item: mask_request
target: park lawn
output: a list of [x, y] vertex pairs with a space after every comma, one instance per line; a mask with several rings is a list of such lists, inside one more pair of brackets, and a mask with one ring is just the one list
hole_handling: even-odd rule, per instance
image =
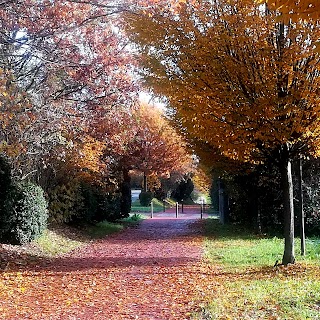
[[[139, 199], [138, 199], [132, 203], [131, 208], [131, 212], [134, 213], [150, 213], [151, 211], [151, 206], [145, 207], [146, 206], [141, 206]], [[164, 211], [163, 204], [162, 202], [155, 198], [152, 200], [153, 206], [153, 211], [154, 213], [158, 212], [162, 212]], [[165, 206], [168, 207], [168, 204]]]
[[193, 319], [307, 319], [320, 319], [320, 272], [319, 268], [320, 256], [320, 239], [307, 239], [307, 255], [304, 259], [298, 255], [299, 240], [296, 241], [297, 261], [295, 265], [273, 267], [276, 261], [281, 262], [283, 247], [283, 240], [275, 237], [260, 237], [253, 235], [238, 227], [221, 226], [216, 220], [208, 219], [206, 225], [205, 260], [217, 268], [212, 279], [214, 290], [206, 305], [202, 306], [202, 310], [195, 315]]

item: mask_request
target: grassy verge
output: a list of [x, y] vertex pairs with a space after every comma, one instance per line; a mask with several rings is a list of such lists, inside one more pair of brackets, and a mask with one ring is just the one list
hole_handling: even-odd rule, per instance
[[[282, 260], [283, 240], [278, 238], [262, 238], [251, 234], [240, 228], [222, 226], [216, 221], [209, 219], [207, 223], [207, 238], [205, 243], [206, 257], [207, 261], [216, 266], [216, 272], [213, 278], [214, 294], [207, 306], [203, 308], [202, 312], [194, 316], [194, 319], [314, 319], [320, 319], [320, 276], [319, 271], [320, 244], [318, 239], [307, 239], [308, 254], [304, 259], [297, 254], [297, 264], [286, 267], [281, 266], [273, 267], [276, 260]], [[297, 239], [297, 248], [299, 247]]]
[[113, 223], [105, 221], [79, 229], [77, 229], [65, 226], [55, 226], [48, 229], [36, 240], [30, 245], [30, 250], [39, 255], [54, 257], [67, 253], [88, 243], [90, 240], [102, 238], [106, 236], [120, 231], [129, 226], [138, 224], [143, 218], [143, 216], [139, 214], [132, 214], [130, 217], [123, 219], [116, 223]]
[[[132, 213], [150, 213], [151, 211], [151, 206], [147, 207], [141, 206], [139, 200], [137, 200], [132, 203], [131, 210]], [[162, 212], [163, 210], [163, 203], [157, 199], [154, 198], [152, 201], [153, 205], [153, 212]], [[167, 203], [166, 206], [168, 205]]]
[[37, 249], [37, 255], [53, 257], [67, 253], [85, 244], [87, 239], [80, 234], [72, 231], [73, 237], [70, 233], [70, 229], [60, 227], [58, 230], [54, 228], [45, 230], [43, 234], [36, 240], [32, 244], [32, 248]]

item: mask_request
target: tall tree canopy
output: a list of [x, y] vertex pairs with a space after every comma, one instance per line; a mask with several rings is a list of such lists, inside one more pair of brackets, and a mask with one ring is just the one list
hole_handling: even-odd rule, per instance
[[320, 64], [319, 54], [313, 50], [320, 36], [320, 30], [317, 24], [308, 23], [301, 20], [286, 25], [282, 22], [278, 22], [275, 15], [257, 6], [254, 0], [210, 1], [201, 0], [195, 5], [189, 2], [182, 4], [176, 11], [155, 10], [151, 13], [140, 12], [141, 19], [137, 21], [130, 13], [126, 15], [127, 31], [141, 52], [142, 71], [146, 84], [152, 88], [156, 94], [166, 97], [180, 126], [193, 141], [198, 140], [218, 149], [223, 155], [246, 162], [259, 163], [270, 157], [281, 169], [283, 184], [285, 216], [285, 249], [283, 259], [284, 264], [294, 262], [293, 228], [293, 205], [291, 171], [291, 160], [303, 154], [318, 155], [320, 138], [319, 72]]
[[[126, 170], [137, 170], [149, 175], [170, 175], [170, 172], [180, 172], [182, 175], [191, 170], [192, 161], [190, 156], [187, 151], [187, 145], [180, 135], [176, 132], [165, 118], [161, 110], [155, 107], [148, 105], [141, 104], [134, 109], [129, 113], [123, 113], [121, 120], [109, 119], [109, 121], [103, 120], [102, 124], [105, 129], [105, 138], [107, 142], [109, 151], [106, 155], [107, 161], [112, 162]], [[112, 126], [111, 121], [118, 130], [109, 130]]]
[[133, 104], [136, 88], [132, 74], [133, 61], [127, 51], [126, 46], [116, 29], [116, 13], [129, 8], [120, 1], [114, 1], [107, 4], [103, 1], [27, 1], [5, 1], [0, 4], [0, 23], [2, 31], [0, 37], [0, 83], [1, 89], [0, 122], [0, 151], [14, 155], [15, 174], [23, 177], [28, 176], [40, 180], [44, 167], [52, 166], [52, 160], [54, 156], [62, 158], [76, 150], [81, 136], [90, 135], [96, 117], [113, 117], [118, 109], [129, 110]]
[[300, 1], [294, 0], [255, 0], [259, 3], [267, 3], [269, 8], [272, 10], [279, 10], [286, 19], [291, 18], [295, 20], [300, 19], [298, 18], [305, 19], [320, 19], [320, 2], [317, 0], [298, 0]]

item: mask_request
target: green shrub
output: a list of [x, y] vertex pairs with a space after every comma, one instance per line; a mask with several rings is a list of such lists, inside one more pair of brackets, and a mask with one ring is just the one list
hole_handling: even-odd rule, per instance
[[99, 211], [100, 192], [99, 192], [98, 188], [87, 183], [81, 183], [80, 190], [80, 196], [82, 200], [82, 207], [80, 208], [79, 209], [77, 214], [73, 216], [72, 220], [73, 222], [82, 223], [90, 223], [93, 221], [95, 221]]
[[194, 189], [194, 185], [191, 179], [189, 178], [185, 179], [187, 180], [183, 180], [178, 183], [177, 183], [176, 187], [173, 191], [171, 197], [172, 195], [172, 198], [179, 202], [183, 201], [181, 200], [186, 200], [191, 197], [191, 194]]
[[56, 186], [55, 188], [49, 191], [49, 220], [53, 222], [62, 223], [62, 222], [66, 223], [71, 221], [76, 215], [84, 209], [84, 200], [82, 196], [82, 192], [80, 184], [76, 181], [71, 181], [66, 184]]
[[4, 202], [4, 209], [0, 218], [1, 227], [0, 232], [0, 236], [4, 242], [15, 244], [21, 244], [29, 242], [40, 236], [46, 227], [48, 215], [47, 214], [47, 203], [42, 188], [31, 183], [24, 183], [20, 182], [12, 184]]
[[153, 198], [154, 194], [152, 192], [148, 191], [147, 192], [143, 191], [139, 194], [140, 205], [141, 203], [141, 205], [146, 207], [151, 205], [151, 202]]
[[123, 218], [128, 217], [129, 213], [121, 211], [121, 194], [118, 192], [106, 192], [105, 188], [84, 182], [73, 181], [60, 185], [49, 191], [49, 221], [61, 223], [62, 222], [76, 225], [96, 223], [107, 220], [108, 221], [114, 221]]
[[1, 155], [0, 158], [0, 201], [3, 201], [6, 195], [9, 190], [11, 183], [11, 178], [12, 180], [11, 173], [11, 166], [8, 159], [3, 155]]
[[121, 194], [116, 192], [106, 192], [103, 188], [85, 183], [82, 183], [80, 189], [79, 199], [77, 203], [78, 208], [73, 207], [74, 212], [70, 217], [69, 223], [70, 222], [74, 224], [93, 223], [101, 222], [106, 220], [109, 221], [114, 221], [129, 216], [125, 213], [121, 213]]
[[121, 194], [115, 192], [111, 192], [104, 195], [103, 200], [100, 206], [99, 222], [105, 220], [109, 221], [115, 221], [128, 216], [129, 215], [125, 213], [121, 213]]

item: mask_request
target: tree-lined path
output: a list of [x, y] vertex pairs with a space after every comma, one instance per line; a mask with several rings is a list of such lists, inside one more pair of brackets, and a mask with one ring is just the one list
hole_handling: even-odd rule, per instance
[[90, 243], [84, 248], [77, 250], [66, 256], [33, 265], [22, 265], [18, 271], [6, 270], [1, 274], [0, 307], [0, 319], [143, 319], [147, 320], [158, 319], [188, 319], [191, 312], [197, 308], [206, 295], [205, 291], [212, 290], [207, 284], [207, 267], [201, 262], [202, 252], [201, 221], [186, 215], [177, 219], [159, 217], [143, 221], [138, 227], [125, 230], [118, 234]]

